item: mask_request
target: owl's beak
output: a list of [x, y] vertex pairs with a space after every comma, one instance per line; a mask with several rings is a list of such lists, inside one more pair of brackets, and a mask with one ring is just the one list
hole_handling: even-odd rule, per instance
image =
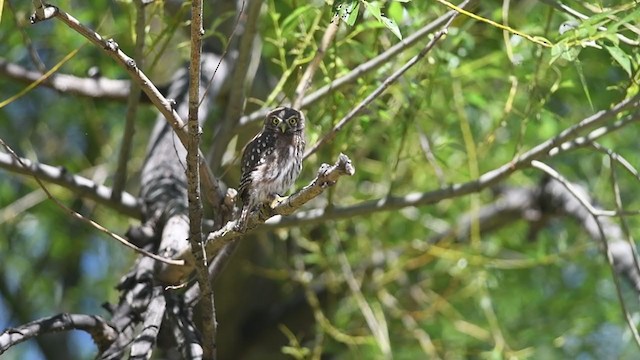
[[282, 133], [285, 133], [286, 132], [287, 124], [283, 121], [278, 124], [278, 128], [280, 129]]

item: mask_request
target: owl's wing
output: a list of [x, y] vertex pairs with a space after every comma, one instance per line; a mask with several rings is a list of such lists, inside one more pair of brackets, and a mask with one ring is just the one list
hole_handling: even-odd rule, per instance
[[252, 182], [252, 177], [253, 173], [259, 166], [265, 162], [268, 155], [272, 153], [272, 148], [271, 143], [273, 139], [270, 139], [269, 134], [264, 132], [260, 132], [244, 147], [241, 163], [241, 171], [242, 173], [240, 181], [239, 190], [238, 188], [240, 198], [243, 199], [245, 194]]

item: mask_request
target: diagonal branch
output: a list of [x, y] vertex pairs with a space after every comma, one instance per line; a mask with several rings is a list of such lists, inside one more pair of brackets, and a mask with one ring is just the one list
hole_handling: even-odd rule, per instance
[[340, 17], [336, 14], [327, 27], [323, 36], [319, 47], [315, 55], [310, 64], [306, 69], [302, 77], [295, 90], [294, 99], [292, 106], [294, 108], [300, 108], [304, 99], [304, 95], [309, 87], [314, 76], [327, 50], [335, 37], [340, 25]]
[[[309, 184], [294, 194], [286, 198], [273, 208], [270, 213], [264, 214], [255, 213], [250, 216], [248, 222], [247, 229], [253, 229], [270, 217], [274, 215], [289, 215], [312, 199], [320, 195], [326, 188], [335, 184], [339, 178], [344, 175], [351, 176], [355, 173], [355, 169], [350, 160], [346, 155], [340, 154], [338, 161], [333, 165], [323, 164], [318, 171], [316, 178]], [[206, 241], [207, 253], [211, 256], [217, 255], [222, 247], [234, 239], [244, 234], [235, 230], [236, 219], [227, 223], [224, 227], [219, 230], [209, 234]]]
[[[433, 32], [438, 27], [445, 23], [450, 17], [455, 15], [456, 11], [450, 11], [423, 27], [411, 35], [402, 40], [382, 53], [366, 62], [359, 65], [344, 75], [303, 98], [300, 108], [305, 108], [320, 100], [329, 94], [341, 88], [346, 85], [353, 83], [363, 76], [387, 63], [391, 59], [413, 46], [417, 42]], [[266, 115], [270, 109], [265, 108], [256, 111], [248, 115], [242, 117], [239, 122], [238, 132], [251, 123], [262, 120]], [[464, 6], [467, 2], [463, 2], [458, 6]]]
[[[83, 36], [100, 48], [127, 72], [149, 98], [156, 108], [160, 111], [176, 133], [182, 144], [188, 144], [188, 135], [185, 129], [185, 124], [173, 107], [171, 102], [163, 96], [149, 78], [139, 69], [134, 60], [123, 52], [115, 40], [111, 39], [106, 39], [91, 29], [83, 25], [79, 21], [69, 14], [52, 5], [44, 5], [40, 2], [40, 6], [36, 8], [30, 19], [32, 23], [48, 20], [54, 17], [58, 18], [69, 27]], [[200, 163], [201, 179], [206, 190], [207, 198], [214, 204], [220, 204], [225, 197], [218, 180], [208, 167], [201, 152], [199, 153]]]
[[[144, 255], [158, 261], [173, 265], [184, 265], [184, 261], [180, 260], [177, 261], [154, 254], [136, 246], [120, 235], [114, 233], [105, 227], [73, 210], [65, 205], [53, 196], [41, 180], [34, 174], [32, 174], [34, 178], [40, 187], [46, 194], [49, 199], [52, 200], [55, 205], [66, 212], [70, 216], [81, 221], [102, 232], [129, 248], [142, 255]], [[10, 153], [13, 158], [23, 167], [27, 167], [26, 163], [21, 163], [20, 158], [0, 137], [0, 146], [4, 147], [6, 151]]]
[[[456, 13], [450, 17], [442, 27], [422, 50], [399, 69], [386, 79], [371, 93], [345, 116], [326, 134], [311, 147], [305, 154], [305, 159], [317, 151], [323, 145], [333, 140], [339, 131], [359, 113], [373, 101], [381, 95], [387, 88], [424, 57], [448, 31], [449, 27], [458, 14]], [[470, 1], [466, 1], [461, 4], [462, 8]]]

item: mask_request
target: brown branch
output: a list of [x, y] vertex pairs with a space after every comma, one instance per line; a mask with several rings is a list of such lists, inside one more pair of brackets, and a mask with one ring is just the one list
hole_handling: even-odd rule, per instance
[[112, 190], [108, 187], [97, 184], [91, 180], [81, 176], [68, 173], [66, 169], [36, 162], [20, 157], [16, 158], [11, 155], [0, 152], [0, 167], [9, 171], [20, 174], [33, 176], [45, 181], [59, 185], [73, 192], [75, 196], [88, 198], [113, 209], [123, 215], [129, 216], [137, 219], [141, 219], [140, 205], [137, 198], [129, 193], [123, 192], [120, 200], [116, 201], [111, 198]]
[[189, 234], [189, 239], [191, 251], [195, 260], [195, 267], [198, 283], [202, 291], [201, 311], [202, 317], [201, 327], [203, 351], [203, 360], [213, 360], [216, 356], [216, 322], [214, 298], [208, 271], [208, 260], [204, 247], [202, 230], [203, 208], [200, 189], [199, 168], [201, 162], [199, 158], [199, 147], [202, 131], [199, 123], [200, 87], [202, 40], [204, 33], [202, 21], [203, 11], [203, 0], [191, 0], [191, 50], [189, 72], [189, 82], [188, 137], [186, 162], [187, 160], [187, 184], [188, 212], [190, 229]]
[[[340, 154], [338, 161], [333, 165], [323, 164], [318, 171], [316, 178], [309, 184], [294, 194], [286, 198], [278, 204], [266, 214], [255, 213], [250, 216], [248, 222], [247, 229], [253, 229], [270, 217], [274, 215], [289, 215], [312, 199], [320, 195], [327, 187], [332, 186], [336, 183], [340, 176], [346, 175], [351, 176], [355, 173], [355, 169], [350, 160], [346, 155]], [[234, 239], [244, 234], [235, 230], [236, 219], [227, 223], [223, 228], [208, 235], [206, 242], [207, 253], [211, 256], [217, 255], [223, 247]]]
[[114, 340], [116, 336], [116, 330], [101, 317], [94, 315], [62, 313], [54, 316], [40, 319], [20, 326], [16, 328], [6, 328], [0, 335], [0, 355], [6, 351], [11, 347], [34, 337], [49, 333], [73, 330], [83, 330], [90, 334], [100, 351], [109, 346]]

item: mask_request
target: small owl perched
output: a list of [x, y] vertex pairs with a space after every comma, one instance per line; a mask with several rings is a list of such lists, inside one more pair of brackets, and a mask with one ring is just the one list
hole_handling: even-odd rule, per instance
[[293, 184], [301, 172], [305, 143], [304, 135], [305, 121], [304, 115], [296, 109], [285, 107], [279, 107], [267, 113], [262, 130], [248, 143], [243, 151], [239, 195], [243, 203], [241, 215], [236, 227], [238, 231], [246, 230], [249, 214], [255, 208], [284, 194]]

